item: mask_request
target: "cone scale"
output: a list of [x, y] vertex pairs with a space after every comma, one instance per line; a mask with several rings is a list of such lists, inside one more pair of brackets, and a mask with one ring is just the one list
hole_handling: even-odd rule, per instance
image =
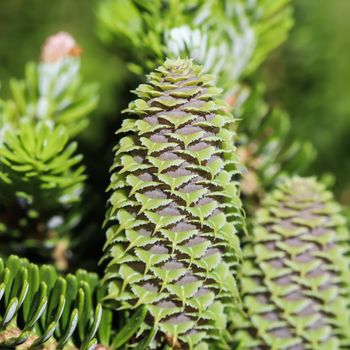
[[237, 191], [237, 183], [231, 179], [237, 174], [237, 160], [234, 145], [233, 116], [227, 113], [225, 104], [217, 98], [221, 91], [212, 85], [211, 77], [202, 73], [201, 67], [194, 65], [191, 60], [168, 60], [147, 78], [147, 84], [141, 84], [136, 91], [138, 99], [130, 104], [127, 112], [137, 115], [137, 119], [126, 119], [119, 131], [123, 136], [115, 149], [115, 158], [111, 176], [109, 208], [106, 219], [107, 235], [105, 254], [108, 264], [105, 278], [109, 286], [109, 301], [118, 301], [119, 306], [128, 309], [146, 305], [150, 319], [146, 327], [155, 327], [159, 330], [158, 335], [166, 339], [172, 347], [193, 348], [218, 335], [218, 331], [225, 328], [225, 309], [237, 295], [236, 284], [232, 272], [236, 265], [240, 254], [236, 228], [240, 215], [241, 206]]

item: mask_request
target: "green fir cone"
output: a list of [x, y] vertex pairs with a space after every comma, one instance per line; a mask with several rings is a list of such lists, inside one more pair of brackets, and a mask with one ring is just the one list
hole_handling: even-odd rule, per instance
[[246, 313], [242, 320], [236, 319], [236, 340], [240, 342], [239, 349], [271, 350], [326, 350], [349, 349], [350, 343], [349, 281], [349, 259], [346, 255], [348, 249], [344, 241], [348, 241], [349, 235], [344, 225], [345, 221], [340, 212], [340, 207], [334, 202], [331, 194], [312, 178], [301, 178], [297, 177], [283, 182], [265, 201], [263, 208], [257, 212], [256, 225], [252, 242], [245, 247], [241, 278], [241, 290]]
[[164, 335], [172, 347], [192, 348], [199, 343], [206, 346], [202, 341], [219, 335], [218, 330], [225, 328], [225, 309], [238, 294], [232, 271], [240, 257], [239, 241], [235, 229], [240, 220], [241, 208], [236, 182], [231, 178], [238, 173], [233, 130], [234, 118], [226, 112], [226, 105], [215, 97], [222, 91], [212, 85], [212, 78], [190, 60], [176, 59], [167, 61], [148, 77], [147, 84], [141, 84], [135, 92], [139, 98], [130, 104], [127, 111], [138, 116], [136, 120], [126, 119], [118, 133], [126, 134], [115, 149], [116, 154], [110, 188], [111, 194], [106, 220], [108, 227], [105, 256], [109, 261], [105, 278], [109, 284], [109, 300], [126, 309], [135, 308], [142, 304], [147, 306], [150, 321], [146, 325], [160, 330], [159, 337]]

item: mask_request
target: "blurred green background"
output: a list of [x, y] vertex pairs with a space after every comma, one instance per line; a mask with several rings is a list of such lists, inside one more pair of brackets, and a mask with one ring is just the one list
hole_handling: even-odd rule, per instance
[[[318, 157], [310, 173], [321, 174], [329, 172], [335, 174], [336, 181], [335, 188], [338, 198], [345, 204], [350, 204], [350, 38], [350, 2], [346, 0], [297, 0], [294, 2], [296, 23], [287, 42], [272, 55], [260, 71], [260, 76], [267, 82], [270, 101], [287, 109], [292, 117], [293, 133], [303, 139], [310, 140], [318, 150]], [[8, 1], [0, 0], [0, 78], [2, 85], [2, 95], [7, 96], [7, 82], [10, 77], [22, 77], [24, 64], [28, 61], [37, 59], [43, 42], [47, 36], [61, 30], [70, 31], [84, 49], [83, 62], [83, 73], [86, 81], [99, 81], [101, 88], [101, 99], [99, 108], [92, 117], [91, 125], [82, 137], [81, 145], [88, 167], [90, 185], [103, 191], [108, 181], [108, 166], [111, 162], [113, 134], [120, 122], [120, 110], [124, 108], [129, 89], [133, 87], [132, 76], [128, 73], [125, 65], [116, 53], [108, 52], [98, 40], [95, 34], [96, 26], [95, 13], [98, 0], [14, 0]], [[96, 214], [96, 220], [103, 220]], [[90, 197], [91, 206], [95, 201]]]
[[292, 117], [293, 133], [302, 139], [310, 140], [318, 151], [318, 157], [310, 173], [321, 174], [328, 172], [335, 174], [335, 190], [339, 199], [346, 205], [350, 205], [350, 72], [350, 2], [346, 0], [298, 0], [294, 2], [296, 22], [287, 42], [272, 55], [262, 71], [263, 78], [268, 83], [270, 100], [282, 105], [288, 110]]

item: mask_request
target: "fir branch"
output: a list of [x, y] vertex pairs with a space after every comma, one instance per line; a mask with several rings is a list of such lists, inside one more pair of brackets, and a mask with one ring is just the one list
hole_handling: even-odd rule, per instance
[[236, 89], [235, 85], [245, 76], [252, 73], [262, 62], [272, 50], [283, 42], [293, 23], [290, 0], [225, 1], [205, 0], [166, 1], [158, 0], [145, 4], [136, 0], [104, 0], [99, 7], [98, 15], [99, 23], [99, 33], [102, 40], [110, 45], [115, 45], [127, 49], [128, 54], [129, 67], [138, 74], [152, 70], [166, 58], [189, 57], [193, 58], [196, 63], [203, 65], [206, 71], [216, 76], [218, 84], [227, 91], [231, 92]]
[[84, 168], [81, 164], [82, 155], [74, 155], [77, 145], [76, 143], [68, 143], [68, 134], [64, 126], [51, 127], [48, 123], [40, 122], [35, 125], [29, 122], [22, 122], [18, 130], [9, 130], [5, 133], [2, 145], [0, 149], [0, 190], [3, 203], [13, 202], [16, 197], [25, 201], [36, 210], [56, 208], [70, 204], [79, 200], [85, 178]]
[[74, 39], [67, 33], [61, 32], [49, 38], [43, 48], [41, 63], [28, 63], [25, 69], [25, 80], [11, 79], [10, 84], [12, 99], [2, 101], [3, 115], [7, 124], [17, 127], [25, 118], [35, 122], [43, 120], [52, 122], [56, 125], [66, 126], [66, 131], [70, 137], [74, 137], [87, 127], [89, 121], [87, 117], [96, 107], [98, 100], [97, 85], [83, 83], [80, 71], [80, 51]]
[[95, 348], [97, 344], [97, 331], [110, 326], [111, 311], [103, 310], [97, 300], [103, 296], [104, 290], [100, 284], [97, 275], [89, 273], [83, 270], [79, 270], [73, 275], [59, 276], [53, 267], [49, 265], [38, 266], [15, 256], [10, 256], [5, 262], [0, 258], [0, 348], [27, 350], [43, 346], [47, 349], [77, 349], [86, 350]]

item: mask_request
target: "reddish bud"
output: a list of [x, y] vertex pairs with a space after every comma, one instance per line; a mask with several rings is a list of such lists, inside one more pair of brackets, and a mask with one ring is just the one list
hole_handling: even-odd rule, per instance
[[69, 33], [65, 32], [59, 32], [49, 37], [48, 37], [43, 47], [41, 55], [41, 61], [45, 63], [51, 63], [59, 61], [66, 57], [80, 57], [82, 50], [77, 44], [75, 40]]

